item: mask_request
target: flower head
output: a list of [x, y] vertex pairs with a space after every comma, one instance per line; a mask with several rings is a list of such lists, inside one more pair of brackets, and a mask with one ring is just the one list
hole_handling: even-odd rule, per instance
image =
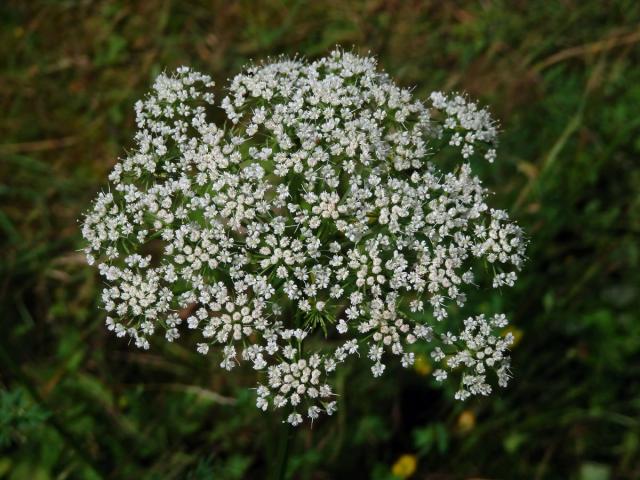
[[[185, 68], [158, 77], [150, 94], [136, 104], [136, 148], [112, 169], [110, 191], [98, 195], [82, 226], [89, 263], [96, 263], [107, 285], [102, 293], [108, 328], [120, 336], [129, 336], [139, 348], [149, 348], [149, 338], [160, 331], [170, 343], [188, 332], [198, 353], [217, 356], [221, 368], [229, 370], [244, 361], [261, 373], [256, 405], [262, 410], [285, 408], [291, 425], [335, 411], [336, 403], [330, 376], [353, 355], [369, 359], [373, 376], [382, 376], [392, 356], [407, 368], [416, 360], [411, 346], [420, 341], [430, 348], [434, 377], [442, 381], [450, 370], [461, 370], [462, 380], [457, 398], [490, 393], [489, 372], [494, 371], [501, 386], [508, 380], [508, 347], [513, 337], [499, 335], [507, 323], [503, 315], [469, 317], [459, 329], [449, 315], [449, 305], [465, 305], [467, 290], [474, 287], [474, 271], [481, 261], [490, 263], [496, 273], [490, 287], [512, 286], [524, 257], [523, 233], [503, 211], [490, 208], [486, 202], [488, 192], [471, 170], [473, 162], [495, 159], [496, 126], [488, 112], [462, 96], [435, 92], [423, 103], [376, 68], [376, 60], [337, 50], [314, 63], [288, 59], [250, 67], [230, 81], [227, 96], [215, 104], [210, 77]], [[456, 168], [447, 172], [439, 154], [445, 150], [456, 159]], [[210, 109], [220, 108], [227, 120], [223, 126], [209, 120]]]
[[415, 455], [411, 454], [402, 454], [393, 465], [391, 471], [392, 475], [404, 479], [408, 478], [414, 474], [416, 470], [417, 466], [417, 459]]

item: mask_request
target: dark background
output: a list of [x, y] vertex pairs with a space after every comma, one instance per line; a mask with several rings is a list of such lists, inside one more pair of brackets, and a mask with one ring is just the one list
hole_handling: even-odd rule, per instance
[[124, 155], [134, 133], [133, 106], [160, 71], [185, 64], [213, 75], [219, 89], [249, 60], [296, 52], [314, 59], [337, 45], [378, 56], [382, 67], [421, 97], [436, 89], [465, 91], [489, 107], [501, 124], [501, 145], [495, 166], [480, 173], [495, 194], [493, 204], [509, 210], [530, 236], [529, 260], [515, 288], [479, 299], [489, 308], [509, 314], [519, 341], [513, 350], [514, 378], [510, 386], [490, 398], [460, 403], [425, 375], [430, 367], [423, 360], [415, 370], [392, 368], [376, 382], [358, 364], [338, 376], [339, 415], [298, 431], [290, 447], [289, 478], [391, 478], [401, 454], [418, 460], [413, 479], [493, 478], [606, 480], [640, 478], [640, 2], [634, 1], [330, 1], [25, 1], [0, 1], [0, 478], [40, 480], [86, 478], [158, 479], [261, 478], [273, 460], [278, 419], [255, 410], [251, 373], [221, 374], [214, 363], [197, 355], [189, 345], [166, 345], [161, 340], [145, 354], [108, 335], [97, 299], [100, 279], [84, 262], [78, 221], [120, 154]]

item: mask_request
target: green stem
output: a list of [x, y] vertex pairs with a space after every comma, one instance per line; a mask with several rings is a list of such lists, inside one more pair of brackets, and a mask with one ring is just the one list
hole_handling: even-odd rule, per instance
[[278, 441], [277, 461], [273, 473], [273, 480], [284, 480], [286, 477], [290, 446], [290, 439], [293, 435], [293, 431], [290, 425], [284, 420], [280, 429]]

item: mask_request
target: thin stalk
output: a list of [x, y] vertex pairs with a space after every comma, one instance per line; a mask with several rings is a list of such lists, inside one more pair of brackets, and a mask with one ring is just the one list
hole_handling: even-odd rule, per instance
[[284, 421], [281, 426], [279, 433], [278, 443], [277, 460], [273, 474], [273, 480], [283, 480], [286, 478], [287, 466], [289, 457], [290, 445], [290, 440], [294, 433], [291, 426], [285, 421]]

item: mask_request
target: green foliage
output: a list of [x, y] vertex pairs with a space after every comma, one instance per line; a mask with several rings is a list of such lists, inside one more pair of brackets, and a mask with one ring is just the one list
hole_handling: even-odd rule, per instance
[[[291, 444], [290, 478], [391, 478], [391, 465], [405, 452], [418, 456], [417, 478], [538, 478], [592, 480], [640, 477], [640, 139], [640, 5], [637, 1], [487, 2], [439, 2], [360, 0], [235, 2], [165, 1], [0, 1], [0, 132], [0, 450], [0, 479], [98, 478], [263, 478], [277, 454], [278, 418], [266, 418], [255, 410], [249, 370], [230, 377], [219, 373], [219, 367], [180, 345], [156, 345], [142, 353], [106, 334], [96, 295], [99, 281], [78, 252], [81, 242], [77, 221], [134, 132], [133, 105], [159, 71], [187, 64], [213, 75], [219, 86], [249, 60], [282, 54], [322, 55], [337, 43], [364, 53], [370, 50], [391, 75], [420, 95], [437, 88], [467, 91], [489, 106], [503, 128], [496, 167], [479, 173], [497, 193], [493, 202], [509, 210], [530, 235], [529, 261], [516, 287], [493, 297], [480, 290], [472, 303], [508, 313], [523, 337], [513, 350], [513, 382], [491, 399], [458, 404], [417, 371], [389, 368], [381, 381], [373, 382], [364, 364], [341, 373], [337, 381], [339, 413], [297, 433]], [[474, 412], [475, 424], [461, 429], [462, 412]], [[333, 318], [309, 319], [329, 324]]]
[[0, 391], [0, 448], [5, 448], [10, 446], [15, 443], [24, 442], [32, 431], [41, 426], [46, 419], [48, 414], [37, 405], [30, 403], [24, 391], [18, 388], [12, 391]]
[[419, 428], [413, 430], [414, 443], [417, 453], [421, 455], [426, 455], [432, 450], [437, 450], [440, 454], [444, 454], [447, 450], [448, 442], [448, 435], [446, 427], [444, 424], [438, 422], [429, 424], [425, 427]]

